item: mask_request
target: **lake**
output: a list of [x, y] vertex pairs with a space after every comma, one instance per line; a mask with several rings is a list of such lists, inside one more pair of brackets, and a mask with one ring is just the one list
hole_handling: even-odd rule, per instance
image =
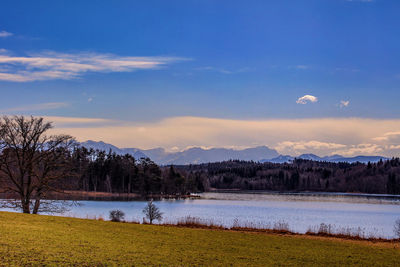
[[[372, 234], [377, 237], [394, 238], [393, 226], [396, 219], [400, 219], [400, 196], [363, 195], [351, 194], [309, 194], [247, 193], [202, 193], [200, 199], [170, 200], [154, 201], [163, 213], [164, 222], [172, 223], [189, 215], [200, 219], [229, 227], [236, 221], [242, 225], [250, 225], [260, 227], [276, 222], [283, 221], [288, 223], [291, 230], [296, 232], [303, 233], [310, 227], [316, 227], [322, 223], [330, 224], [337, 228], [350, 228], [355, 229], [359, 227], [367, 235]], [[146, 201], [78, 201], [79, 205], [71, 207], [69, 211], [61, 215], [74, 217], [87, 218], [101, 217], [108, 219], [109, 210], [120, 209], [126, 213], [126, 220], [142, 221], [143, 217], [142, 209], [146, 206]]]

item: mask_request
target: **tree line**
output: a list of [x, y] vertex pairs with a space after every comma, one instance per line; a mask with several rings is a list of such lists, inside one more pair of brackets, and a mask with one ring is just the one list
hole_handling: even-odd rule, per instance
[[264, 163], [234, 160], [212, 163], [194, 165], [172, 166], [159, 166], [148, 158], [135, 159], [130, 154], [118, 155], [109, 151], [89, 150], [83, 147], [76, 147], [71, 154], [71, 162], [76, 176], [65, 177], [58, 187], [65, 189], [100, 192], [121, 193], [137, 193], [144, 197], [152, 194], [169, 195], [183, 195], [195, 192], [201, 192], [218, 189], [262, 190], [283, 191], [315, 191], [338, 192], [351, 192], [389, 194], [400, 194], [400, 159], [398, 158], [366, 164], [341, 162], [337, 163], [297, 159], [290, 163]]
[[70, 156], [71, 166], [75, 174], [74, 176], [68, 176], [59, 181], [59, 187], [68, 190], [78, 190], [94, 192], [125, 193], [137, 193], [143, 196], [153, 194], [176, 195], [184, 195], [193, 192], [204, 191], [203, 181], [201, 176], [194, 174], [187, 174], [177, 170], [174, 166], [162, 167], [159, 166], [148, 158], [135, 159], [131, 154], [121, 155], [116, 154], [111, 151], [106, 152], [98, 150], [89, 149], [77, 146], [72, 152]]
[[360, 163], [350, 163], [342, 162], [336, 163], [297, 159], [290, 163], [266, 163], [250, 162], [234, 160], [222, 162], [184, 166], [178, 168], [186, 173], [201, 173], [207, 177], [208, 188], [223, 189], [260, 190], [287, 191], [316, 191], [339, 192], [353, 192], [387, 194], [400, 194], [400, 158], [393, 158], [389, 160], [366, 164]]

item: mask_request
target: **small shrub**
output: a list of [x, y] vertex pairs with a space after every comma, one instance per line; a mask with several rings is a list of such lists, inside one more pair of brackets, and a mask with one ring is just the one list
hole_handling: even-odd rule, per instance
[[202, 219], [198, 217], [190, 216], [190, 215], [179, 219], [178, 220], [176, 224], [178, 226], [190, 227], [195, 228], [205, 228], [222, 229], [226, 229], [225, 227], [216, 223], [211, 219]]
[[203, 226], [207, 226], [205, 222], [200, 219], [201, 218], [190, 216], [190, 215], [188, 216], [178, 219], [177, 224], [179, 226], [198, 227]]
[[318, 230], [318, 234], [332, 234], [332, 228], [330, 224], [321, 223]]
[[273, 224], [273, 229], [271, 230], [280, 231], [288, 232], [290, 231], [289, 224], [286, 222], [282, 220], [280, 221], [278, 221]]
[[114, 222], [121, 222], [125, 217], [125, 213], [123, 211], [119, 210], [112, 210], [111, 212], [110, 210], [109, 216], [110, 220]]

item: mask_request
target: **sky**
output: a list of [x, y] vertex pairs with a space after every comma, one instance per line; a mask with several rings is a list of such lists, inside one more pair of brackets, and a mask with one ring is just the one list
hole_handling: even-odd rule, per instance
[[207, 148], [216, 147], [242, 148], [266, 145], [283, 154], [315, 153], [322, 156], [335, 154], [400, 156], [400, 15], [400, 0], [346, 0], [206, 1], [183, 0], [179, 1], [9, 1], [1, 1], [0, 16], [0, 113], [6, 115], [18, 114], [41, 116], [55, 123], [54, 133], [70, 133], [79, 141], [92, 140], [108, 142], [121, 147], [153, 148], [162, 147], [170, 151], [178, 151], [195, 146]]

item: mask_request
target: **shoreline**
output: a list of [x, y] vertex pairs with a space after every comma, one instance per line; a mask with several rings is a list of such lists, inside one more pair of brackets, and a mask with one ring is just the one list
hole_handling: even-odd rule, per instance
[[[200, 200], [182, 200], [168, 199], [162, 200], [157, 204], [164, 213], [162, 224], [175, 224], [191, 218], [191, 224], [200, 224], [204, 227], [210, 225], [220, 228], [231, 228], [235, 226], [242, 229], [250, 229], [258, 231], [272, 230], [278, 222], [288, 224], [283, 230], [304, 234], [308, 232], [319, 231], [320, 228], [331, 233], [344, 233], [366, 237], [380, 237], [390, 239], [394, 238], [393, 227], [396, 218], [400, 219], [396, 214], [400, 205], [399, 201], [390, 201], [393, 203], [373, 203], [367, 199], [360, 203], [358, 198], [348, 204], [351, 210], [355, 210], [372, 207], [376, 212], [366, 213], [374, 223], [365, 223], [362, 219], [354, 221], [347, 216], [343, 216], [336, 211], [342, 208], [343, 199], [338, 203], [335, 197], [332, 202], [329, 198], [325, 199], [332, 203], [327, 204], [319, 199], [311, 198], [311, 204], [303, 204], [289, 197], [284, 196], [278, 199], [271, 197], [243, 201], [237, 199], [232, 202], [228, 200], [215, 200], [202, 195]], [[143, 199], [132, 201], [113, 201], [97, 198], [93, 200], [61, 201], [48, 201], [49, 205], [58, 205], [64, 207], [62, 213], [53, 214], [56, 216], [107, 220], [110, 210], [121, 210], [127, 213], [126, 220], [131, 221], [142, 222], [142, 209], [146, 203]], [[298, 213], [299, 218], [290, 218], [294, 214], [286, 212], [284, 207], [296, 207], [305, 208], [305, 213]], [[330, 211], [329, 207], [334, 207], [327, 217], [315, 217], [312, 212], [313, 208]], [[381, 208], [390, 211], [386, 217], [388, 221], [381, 225]], [[203, 212], [198, 210], [197, 205], [211, 207], [210, 211]], [[366, 206], [370, 204], [388, 204], [391, 206]], [[183, 207], [185, 211], [176, 213], [174, 209]], [[322, 223], [326, 226], [326, 230], [320, 227]], [[223, 215], [225, 211], [224, 207], [228, 207], [227, 213]], [[253, 207], [247, 213], [247, 207]], [[277, 211], [270, 210], [278, 207]], [[12, 211], [11, 208], [3, 210]], [[283, 207], [283, 212], [278, 208]], [[211, 208], [215, 204], [217, 208]]]
[[[67, 190], [63, 192], [51, 192], [44, 200], [69, 200], [76, 201], [87, 200], [110, 201], [136, 201], [153, 199], [157, 200], [168, 199], [208, 199], [201, 196], [204, 194], [219, 194], [258, 195], [275, 196], [273, 195], [286, 196], [294, 196], [305, 197], [309, 196], [324, 197], [345, 197], [372, 198], [384, 200], [400, 200], [400, 195], [380, 194], [357, 193], [347, 192], [332, 192], [310, 191], [291, 192], [283, 191], [248, 190], [228, 189], [216, 189], [199, 193], [193, 193], [181, 195], [150, 194], [145, 196], [137, 193], [115, 193], [107, 192], [89, 191]], [[0, 199], [16, 199], [19, 197], [14, 194], [4, 193], [0, 193]]]
[[[63, 192], [52, 192], [43, 200], [51, 200], [58, 201], [56, 200], [64, 201], [62, 200], [79, 201], [92, 201], [90, 200], [97, 201], [140, 201], [152, 199], [158, 200], [163, 199], [197, 199], [201, 198], [197, 195], [185, 194], [187, 195], [171, 195], [155, 194], [151, 194], [144, 196], [137, 193], [116, 193], [104, 192], [86, 191], [66, 190]], [[18, 199], [18, 196], [12, 194], [2, 193], [0, 195], [0, 199]]]
[[400, 195], [385, 194], [381, 194], [353, 192], [335, 192], [313, 191], [292, 191], [294, 192], [286, 191], [276, 191], [254, 190], [250, 190], [228, 189], [216, 189], [208, 191], [201, 193], [227, 193], [246, 194], [250, 194], [281, 195], [305, 196], [333, 196], [366, 197], [386, 198], [393, 199], [400, 199]]

